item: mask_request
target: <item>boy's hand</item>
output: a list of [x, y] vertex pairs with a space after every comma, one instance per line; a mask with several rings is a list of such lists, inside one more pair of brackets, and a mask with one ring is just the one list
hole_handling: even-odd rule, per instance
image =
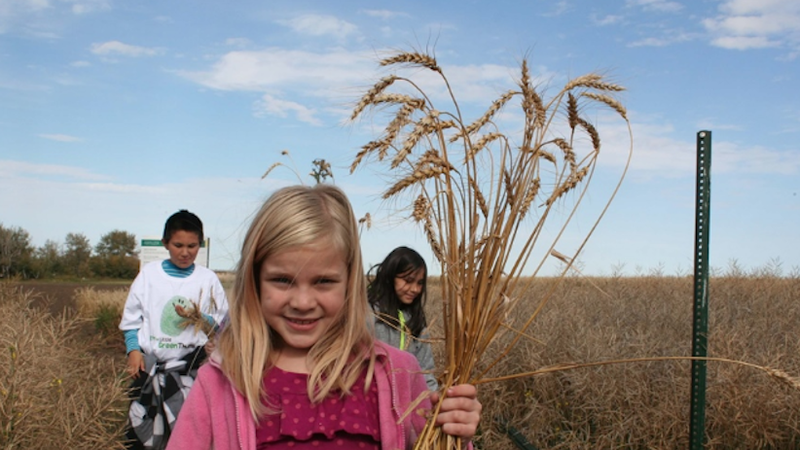
[[145, 370], [144, 358], [142, 354], [139, 350], [133, 350], [128, 353], [127, 360], [126, 370], [133, 379], [137, 379], [139, 376], [139, 372]]
[[175, 310], [177, 314], [181, 317], [187, 320], [190, 316], [189, 312], [183, 307], [180, 305], [175, 304]]
[[[443, 432], [452, 436], [459, 437], [468, 442], [475, 434], [479, 423], [482, 406], [477, 399], [477, 390], [474, 385], [466, 384], [454, 386], [448, 389], [446, 397], [443, 402], [437, 420], [437, 425], [441, 426]], [[439, 399], [439, 393], [432, 393], [431, 400], [434, 405]]]

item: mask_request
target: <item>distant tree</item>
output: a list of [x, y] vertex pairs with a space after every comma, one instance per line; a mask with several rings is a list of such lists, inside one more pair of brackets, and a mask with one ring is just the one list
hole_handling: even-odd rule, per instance
[[91, 259], [91, 271], [94, 276], [106, 278], [123, 279], [134, 279], [138, 272], [139, 266], [139, 262], [138, 258], [131, 256], [124, 256], [112, 255], [103, 257], [95, 255]]
[[132, 257], [136, 256], [136, 238], [134, 234], [119, 230], [114, 230], [101, 236], [100, 240], [95, 247], [96, 254], [101, 257], [116, 256], [125, 256]]
[[37, 278], [51, 278], [64, 274], [64, 268], [61, 244], [55, 241], [47, 239], [42, 246], [37, 248], [34, 252], [34, 262], [33, 267]]
[[33, 249], [30, 240], [30, 236], [27, 231], [19, 227], [5, 227], [0, 222], [0, 277], [6, 277], [19, 275], [25, 278], [30, 277], [30, 266]]
[[90, 262], [92, 251], [89, 239], [84, 235], [80, 233], [67, 233], [65, 240], [63, 257], [62, 259], [65, 266], [66, 273], [77, 277], [87, 277], [91, 276]]
[[139, 264], [136, 255], [136, 239], [134, 234], [119, 230], [114, 230], [103, 235], [98, 243], [95, 247], [96, 256], [92, 257], [92, 272], [97, 276], [111, 278], [133, 279], [138, 272], [138, 268]]

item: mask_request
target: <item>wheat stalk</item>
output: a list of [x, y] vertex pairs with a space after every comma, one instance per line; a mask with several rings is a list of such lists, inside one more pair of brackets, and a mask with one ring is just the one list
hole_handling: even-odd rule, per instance
[[[350, 169], [355, 170], [368, 154], [383, 149], [397, 149], [389, 162], [377, 157], [393, 177], [382, 198], [408, 198], [414, 220], [420, 223], [442, 270], [442, 308], [445, 354], [438, 383], [444, 388], [461, 383], [480, 383], [486, 371], [503, 358], [520, 337], [530, 337], [528, 330], [549, 297], [545, 298], [522, 327], [509, 328], [506, 318], [521, 299], [510, 296], [520, 287], [521, 274], [533, 267], [536, 274], [566, 228], [590, 183], [600, 150], [600, 134], [594, 125], [586, 119], [585, 109], [595, 104], [613, 109], [631, 132], [624, 107], [605, 92], [619, 92], [622, 88], [593, 73], [571, 80], [547, 102], [532, 82], [526, 60], [522, 62], [517, 88], [504, 92], [477, 120], [466, 122], [447, 78], [433, 57], [417, 53], [403, 53], [381, 60], [381, 65], [401, 70], [408, 65], [425, 68], [439, 75], [449, 94], [452, 108], [434, 108], [427, 96], [410, 78], [396, 75], [382, 79], [362, 97], [351, 118], [377, 106], [397, 109], [382, 138], [362, 148]], [[440, 405], [436, 405], [427, 426], [418, 440], [416, 449], [459, 449], [461, 442], [445, 435], [433, 424]], [[555, 205], [570, 212], [537, 265], [529, 261], [540, 246], [539, 236]], [[518, 98], [524, 120], [521, 134], [502, 131], [491, 119], [503, 108], [510, 106]], [[498, 334], [512, 332], [515, 337], [507, 349], [486, 353]], [[418, 101], [391, 92], [400, 83], [408, 83], [425, 101]], [[593, 230], [593, 226], [570, 260], [569, 267]], [[579, 109], [578, 97], [586, 101]], [[534, 277], [524, 277], [529, 284]], [[578, 138], [585, 133], [589, 140]]]
[[597, 367], [608, 365], [627, 363], [653, 362], [666, 361], [693, 361], [716, 362], [738, 365], [755, 369], [761, 371], [776, 381], [793, 389], [800, 390], [800, 377], [793, 377], [786, 372], [782, 370], [755, 364], [744, 361], [718, 357], [667, 356], [659, 357], [644, 357], [619, 359], [581, 363], [563, 363], [541, 368], [534, 371], [503, 376], [492, 378], [483, 378], [475, 384], [481, 384], [500, 381], [505, 381], [518, 378], [538, 376], [550, 373], [578, 369]]
[[425, 67], [433, 71], [441, 73], [441, 70], [438, 66], [435, 58], [429, 55], [417, 52], [402, 52], [384, 59], [380, 61], [380, 65], [385, 66], [389, 66], [399, 64], [407, 64]]
[[[178, 325], [184, 329], [193, 326], [195, 334], [201, 331], [207, 336], [209, 340], [213, 338], [215, 331], [213, 324], [206, 320], [201, 310], [199, 302], [203, 298], [203, 293], [201, 288], [197, 303], [191, 299], [189, 305], [186, 309], [180, 306], [176, 307], [177, 314], [183, 319]], [[210, 303], [209, 307], [210, 311], [215, 311], [217, 307], [216, 301], [212, 295], [210, 298]]]

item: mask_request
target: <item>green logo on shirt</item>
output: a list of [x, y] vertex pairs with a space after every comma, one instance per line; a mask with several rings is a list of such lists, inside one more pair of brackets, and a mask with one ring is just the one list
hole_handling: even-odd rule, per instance
[[184, 329], [180, 325], [184, 318], [180, 317], [175, 310], [175, 306], [179, 305], [186, 309], [190, 307], [191, 302], [187, 298], [180, 296], [173, 296], [167, 303], [162, 313], [160, 326], [163, 334], [174, 337], [179, 335]]

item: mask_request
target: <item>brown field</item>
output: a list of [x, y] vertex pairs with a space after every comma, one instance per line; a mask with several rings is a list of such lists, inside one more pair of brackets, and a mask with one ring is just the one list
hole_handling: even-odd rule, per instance
[[125, 421], [124, 413], [127, 381], [120, 376], [124, 352], [109, 347], [109, 340], [95, 330], [94, 320], [78, 316], [69, 296], [76, 287], [72, 284], [48, 284], [41, 289], [28, 285], [16, 286], [5, 282], [0, 284], [0, 315], [4, 319], [0, 331], [0, 445], [4, 449], [54, 449], [71, 448], [94, 449], [122, 449], [120, 438]]
[[131, 281], [109, 282], [95, 282], [91, 281], [81, 282], [59, 282], [37, 281], [23, 282], [20, 285], [23, 289], [32, 291], [36, 299], [35, 305], [40, 306], [45, 306], [52, 314], [57, 315], [61, 313], [66, 309], [76, 307], [74, 296], [77, 290], [81, 288], [90, 287], [99, 291], [109, 291], [123, 289], [127, 290]]
[[[25, 285], [23, 291], [0, 284], [0, 312], [5, 320], [0, 335], [0, 385], [3, 395], [0, 405], [0, 448], [117, 448], [124, 415], [126, 381], [120, 375], [124, 359], [120, 336], [112, 329], [106, 336], [96, 328], [97, 318], [83, 318], [75, 313], [53, 318], [51, 312], [88, 310], [85, 303], [123, 302], [127, 285], [99, 285], [88, 283]], [[478, 446], [487, 450], [516, 450], [504, 429], [510, 425], [536, 449], [663, 449], [688, 448], [690, 367], [688, 360], [612, 364], [479, 385], [484, 410]], [[673, 277], [594, 278], [566, 278], [519, 344], [487, 373], [487, 378], [520, 373], [560, 364], [658, 356], [686, 356], [691, 353], [692, 279]], [[800, 376], [800, 301], [800, 279], [765, 276], [715, 277], [710, 286], [709, 355], [785, 370], [791, 376]], [[709, 362], [708, 369], [706, 424], [707, 449], [800, 449], [800, 390], [759, 370], [732, 363]], [[431, 281], [429, 304], [432, 337], [441, 336], [436, 281]], [[523, 293], [527, 305], [536, 304], [555, 280], [538, 279], [529, 292]], [[523, 307], [507, 316], [514, 327], [531, 312]], [[498, 356], [512, 333], [505, 333], [489, 356]], [[441, 342], [434, 341], [434, 352], [441, 353]], [[76, 302], [73, 296], [77, 289], [84, 301]]]
[[[516, 449], [502, 428], [504, 423], [513, 427], [538, 449], [664, 449], [689, 448], [690, 361], [662, 361], [612, 364], [599, 367], [567, 370], [539, 376], [479, 385], [484, 411], [482, 419], [482, 447], [488, 449]], [[550, 366], [634, 358], [681, 356], [691, 356], [693, 280], [686, 277], [586, 278], [566, 278], [516, 347], [486, 374], [489, 378], [528, 372]], [[709, 291], [709, 356], [732, 359], [786, 371], [793, 377], [800, 376], [800, 336], [796, 330], [800, 317], [800, 277], [782, 278], [763, 276], [712, 279]], [[800, 389], [787, 383], [800, 380], [778, 380], [763, 371], [732, 363], [708, 362], [706, 423], [707, 449], [800, 449]], [[520, 294], [527, 299], [526, 306], [508, 315], [509, 324], [518, 329], [556, 280], [537, 279], [530, 291]], [[436, 286], [432, 287], [429, 306], [433, 337], [438, 331]], [[484, 355], [495, 359], [512, 336], [510, 332], [498, 340], [496, 350]]]

